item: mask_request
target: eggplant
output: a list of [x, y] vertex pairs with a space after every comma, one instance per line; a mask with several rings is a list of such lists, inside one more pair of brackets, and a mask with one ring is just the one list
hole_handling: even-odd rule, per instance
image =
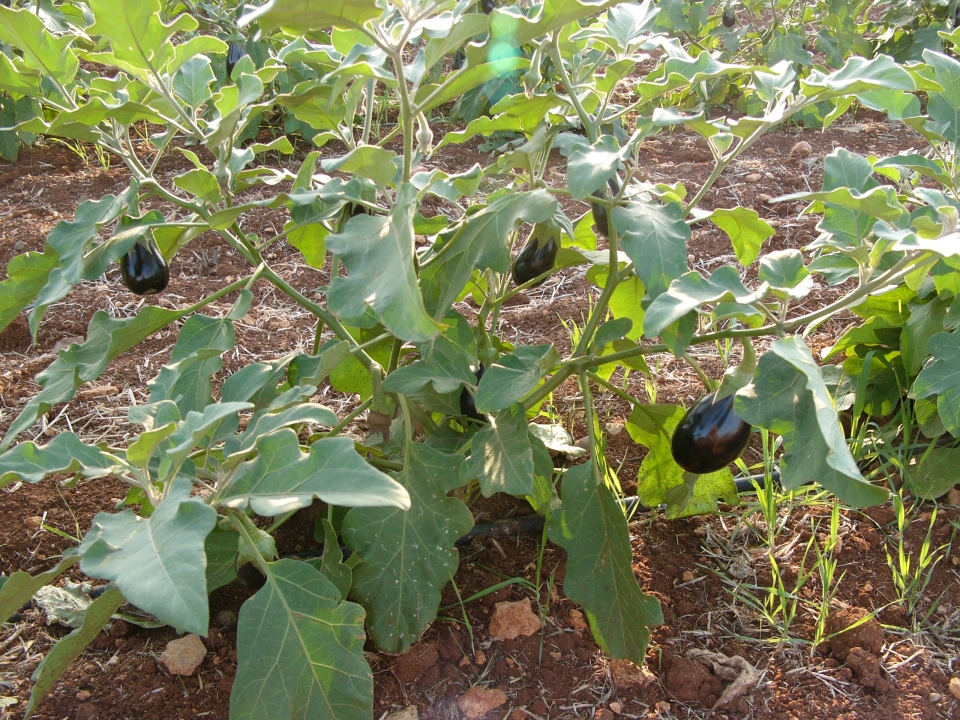
[[711, 393], [689, 408], [674, 431], [671, 444], [672, 455], [677, 464], [690, 473], [705, 474], [721, 470], [741, 456], [749, 443], [752, 427], [735, 414], [733, 407], [734, 396], [730, 395], [714, 403], [715, 393]]
[[120, 259], [120, 268], [124, 285], [132, 292], [139, 295], [147, 295], [161, 292], [167, 287], [169, 280], [169, 267], [151, 237], [145, 241], [139, 241]]
[[[487, 423], [487, 417], [478, 412], [476, 408], [475, 399], [474, 395], [470, 393], [465, 385], [462, 389], [459, 403], [461, 415], [471, 420], [481, 423]], [[475, 374], [477, 383], [479, 383], [485, 371], [484, 363], [480, 363]]]
[[[591, 201], [591, 208], [595, 226], [602, 236], [609, 239], [609, 224], [608, 211], [606, 206]], [[608, 186], [614, 195], [619, 192], [619, 185], [615, 179], [611, 178], [608, 182]], [[601, 191], [599, 190], [592, 194], [597, 198], [602, 200]]]
[[737, 19], [735, 12], [731, 9], [724, 10], [722, 17], [722, 23], [725, 27], [730, 28], [734, 27], [736, 25]]
[[247, 55], [246, 51], [242, 45], [233, 41], [228, 41], [228, 50], [226, 62], [226, 68], [227, 78], [230, 79], [234, 68], [241, 58]]
[[494, 0], [480, 0], [480, 8], [483, 13], [488, 15], [492, 12], [495, 7], [495, 3]]
[[[515, 284], [521, 285], [547, 272], [553, 268], [559, 248], [559, 229], [554, 226], [545, 224], [537, 224], [527, 243], [520, 252], [514, 262], [512, 273]], [[543, 284], [545, 278], [535, 285]]]
[[466, 61], [465, 53], [462, 49], [458, 49], [455, 53], [453, 57], [452, 68], [454, 70], [458, 70], [462, 69]]

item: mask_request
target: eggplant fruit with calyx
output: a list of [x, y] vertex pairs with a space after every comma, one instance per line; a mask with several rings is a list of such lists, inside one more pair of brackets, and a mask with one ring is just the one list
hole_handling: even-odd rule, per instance
[[752, 427], [738, 416], [733, 410], [734, 396], [729, 395], [715, 402], [716, 393], [711, 393], [689, 408], [674, 431], [671, 443], [673, 459], [688, 473], [705, 474], [721, 470], [741, 456], [749, 443]]
[[[600, 234], [605, 238], [609, 239], [609, 215], [607, 207], [598, 203], [591, 201], [591, 209], [595, 225]], [[612, 178], [608, 182], [608, 186], [614, 196], [619, 192], [619, 185], [616, 179]], [[602, 190], [598, 190], [591, 196], [600, 199]]]
[[[461, 415], [476, 422], [483, 423], [487, 422], [486, 416], [478, 412], [476, 408], [476, 404], [474, 394], [473, 396], [465, 385], [461, 392], [459, 403]], [[483, 376], [485, 369], [483, 363], [480, 363], [475, 374], [476, 380], [478, 385]]]
[[230, 79], [234, 68], [241, 58], [247, 54], [243, 46], [235, 41], [229, 41], [226, 63], [226, 70], [227, 78]]
[[[520, 252], [514, 262], [512, 274], [516, 285], [521, 285], [551, 270], [554, 266], [559, 248], [559, 227], [548, 223], [537, 223], [527, 243]], [[534, 285], [541, 285], [545, 278]]]
[[734, 27], [736, 25], [737, 19], [735, 12], [731, 9], [724, 10], [722, 17], [722, 23], [725, 27], [730, 28]]
[[161, 292], [167, 287], [169, 280], [169, 267], [152, 238], [143, 241], [139, 240], [120, 260], [120, 268], [124, 285], [132, 292], [139, 295], [155, 294]]

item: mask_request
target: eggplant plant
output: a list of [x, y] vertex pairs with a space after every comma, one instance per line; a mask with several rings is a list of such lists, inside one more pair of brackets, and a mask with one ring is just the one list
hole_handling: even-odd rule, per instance
[[[121, 193], [86, 201], [47, 235], [44, 250], [14, 257], [0, 286], [0, 328], [25, 311], [34, 337], [47, 311], [79, 285], [116, 272], [113, 264], [152, 242], [167, 262], [208, 231], [227, 243], [249, 270], [188, 307], [144, 306], [130, 318], [97, 311], [82, 342], [66, 347], [36, 379], [40, 389], [8, 423], [0, 448], [0, 486], [66, 473], [86, 483], [110, 475], [130, 485], [120, 508], [98, 513], [83, 540], [46, 573], [14, 573], [0, 588], [0, 618], [7, 618], [37, 590], [74, 565], [111, 588], [89, 607], [82, 627], [57, 644], [37, 670], [27, 714], [124, 601], [183, 632], [208, 633], [208, 594], [252, 563], [266, 580], [240, 610], [231, 718], [371, 718], [373, 678], [362, 651], [366, 637], [384, 651], [404, 653], [428, 628], [460, 560], [454, 542], [473, 526], [465, 489], [523, 497], [547, 519], [547, 537], [567, 552], [563, 593], [584, 607], [595, 637], [611, 656], [642, 663], [651, 628], [664, 621], [659, 605], [635, 580], [626, 518], [609, 484], [593, 393], [610, 388], [633, 403], [627, 431], [649, 450], [637, 476], [639, 500], [674, 517], [715, 511], [718, 500], [738, 501], [729, 466], [694, 475], [673, 461], [671, 438], [684, 424], [684, 407], [647, 403], [610, 381], [617, 368], [648, 372], [645, 359], [666, 352], [691, 363], [690, 347], [754, 338], [766, 342], [763, 357], [729, 368], [718, 391], [742, 422], [782, 436], [781, 477], [786, 489], [816, 482], [855, 508], [883, 502], [888, 491], [863, 477], [843, 435], [831, 391], [837, 376], [821, 369], [803, 338], [827, 319], [852, 307], [890, 308], [889, 292], [917, 293], [896, 321], [911, 345], [908, 402], [923, 402], [929, 426], [960, 436], [957, 215], [957, 60], [928, 51], [920, 64], [854, 57], [835, 69], [730, 64], [660, 33], [653, 2], [546, 0], [527, 8], [442, 0], [269, 1], [238, 19], [264, 56], [230, 55], [227, 42], [200, 31], [196, 18], [155, 1], [92, 0], [59, 6], [72, 22], [49, 27], [29, 8], [0, 8], [0, 39], [14, 50], [0, 56], [0, 90], [44, 111], [5, 130], [94, 143], [128, 168], [130, 183]], [[791, 196], [823, 215], [820, 239], [804, 250], [761, 251], [774, 229], [748, 207], [703, 209], [701, 202], [725, 170], [766, 132], [816, 106], [831, 123], [855, 102], [886, 112], [928, 136], [932, 153], [876, 160], [838, 149], [825, 159], [823, 190]], [[514, 294], [511, 250], [521, 225], [549, 227], [556, 271], [580, 265], [599, 295], [571, 349], [513, 343], [501, 336], [500, 309]], [[71, 400], [114, 359], [174, 323], [180, 330], [171, 358], [148, 384], [149, 402], [130, 407], [127, 445], [91, 444], [66, 431], [41, 446], [24, 436], [43, 414]], [[250, 364], [223, 378], [221, 356], [236, 347], [236, 328], [266, 282], [315, 318], [313, 349]], [[648, 139], [680, 125], [702, 137], [715, 160], [711, 176], [697, 189], [642, 180], [640, 149]], [[552, 392], [571, 377], [580, 387], [593, 452], [583, 463], [560, 469], [531, 423]], [[323, 556], [313, 561], [278, 557], [269, 532], [319, 499], [341, 523], [322, 522]], [[430, 113], [489, 81], [519, 72], [524, 86], [461, 129], [438, 136]], [[453, 174], [421, 165], [441, 148], [497, 132], [523, 138], [488, 162]], [[739, 83], [756, 112], [732, 120], [674, 106], [696, 86], [725, 79]], [[728, 235], [738, 263], [704, 276], [686, 265], [691, 228], [710, 222]], [[309, 296], [271, 265], [270, 248], [285, 241], [332, 280]], [[294, 151], [287, 136], [250, 143], [262, 121], [277, 116], [314, 144], [296, 172], [276, 168], [265, 156]], [[852, 284], [827, 307], [804, 309], [815, 278]], [[325, 385], [361, 400], [343, 417], [310, 399]], [[365, 410], [391, 428], [359, 444], [343, 433]], [[285, 225], [265, 235], [245, 231], [246, 220], [266, 207], [284, 213]], [[377, 89], [396, 103], [397, 124], [379, 137], [374, 129]], [[192, 165], [168, 182], [157, 165], [174, 152]], [[566, 184], [547, 182], [551, 150], [567, 158]], [[557, 198], [591, 202], [594, 211], [569, 218]], [[456, 307], [470, 294], [480, 307], [472, 324]], [[419, 210], [428, 194], [446, 210], [427, 219]], [[444, 59], [466, 43], [460, 67], [445, 72]], [[556, 85], [537, 81], [541, 60], [557, 73]], [[758, 279], [747, 286], [741, 269], [756, 264]], [[530, 285], [547, 264], [517, 276]], [[233, 61], [229, 79], [212, 69]], [[649, 73], [635, 75], [658, 49]], [[80, 60], [110, 69], [99, 76]]]

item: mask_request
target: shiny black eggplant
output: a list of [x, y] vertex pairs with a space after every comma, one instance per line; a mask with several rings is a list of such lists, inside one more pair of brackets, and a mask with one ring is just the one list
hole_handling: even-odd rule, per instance
[[228, 44], [228, 50], [226, 62], [226, 71], [228, 80], [232, 75], [233, 69], [243, 56], [247, 55], [247, 54], [243, 46], [237, 42], [229, 41]]
[[[601, 235], [606, 238], [609, 238], [609, 223], [608, 210], [606, 206], [591, 201], [591, 208], [595, 226]], [[616, 179], [612, 178], [607, 183], [614, 196], [619, 192], [619, 186]], [[592, 197], [601, 198], [601, 191], [597, 190]]]
[[736, 25], [737, 19], [735, 12], [731, 9], [729, 9], [723, 12], [722, 19], [722, 23], [725, 27], [730, 28], [734, 27]]
[[684, 470], [697, 474], [704, 474], [721, 470], [741, 456], [749, 443], [752, 427], [733, 412], [734, 396], [730, 395], [714, 403], [715, 394], [711, 393], [689, 408], [674, 431], [671, 444], [673, 458]]
[[[514, 281], [517, 285], [521, 285], [549, 271], [554, 267], [559, 247], [558, 232], [537, 224], [527, 243], [520, 252], [514, 262], [512, 272]], [[535, 285], [543, 284], [545, 278]]]
[[[461, 393], [459, 403], [461, 415], [474, 421], [482, 423], [487, 423], [487, 417], [478, 412], [476, 408], [475, 399], [474, 395], [470, 393], [467, 387], [463, 387]], [[486, 369], [481, 362], [475, 374], [478, 385]]]
[[155, 294], [161, 292], [167, 287], [169, 280], [169, 267], [152, 239], [144, 241], [139, 241], [120, 259], [120, 268], [124, 285], [132, 292], [139, 295]]
[[494, 0], [480, 0], [480, 7], [481, 11], [485, 14], [490, 14], [496, 6]]

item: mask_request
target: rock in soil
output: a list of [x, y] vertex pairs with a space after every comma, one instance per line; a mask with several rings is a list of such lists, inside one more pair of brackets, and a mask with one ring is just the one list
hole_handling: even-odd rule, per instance
[[417, 705], [410, 705], [400, 710], [391, 713], [384, 718], [384, 720], [419, 720], [419, 715]]
[[579, 609], [571, 609], [567, 616], [568, 623], [571, 628], [577, 630], [585, 630], [588, 626], [583, 614]]
[[532, 611], [529, 598], [514, 602], [505, 601], [496, 604], [488, 627], [488, 632], [491, 637], [512, 640], [521, 635], [529, 636], [539, 631], [542, 627], [540, 618]]
[[853, 672], [855, 678], [862, 686], [882, 691], [886, 690], [886, 681], [881, 678], [881, 668], [879, 659], [871, 653], [860, 647], [852, 647], [849, 652], [847, 658], [847, 663]]
[[498, 689], [488, 689], [481, 686], [474, 686], [458, 698], [457, 705], [466, 720], [476, 720], [491, 711], [505, 704], [507, 698], [505, 693]]
[[873, 618], [866, 619], [871, 613], [864, 608], [852, 607], [829, 616], [826, 625], [826, 631], [828, 635], [834, 635], [826, 642], [834, 656], [841, 661], [845, 661], [851, 649], [858, 646], [874, 656], [880, 656], [883, 644], [883, 631], [881, 625]]
[[955, 677], [950, 679], [949, 686], [949, 690], [952, 695], [960, 701], [960, 677]]
[[91, 703], [83, 703], [77, 707], [75, 714], [75, 720], [97, 720], [98, 716], [98, 711], [95, 705]]
[[714, 676], [699, 662], [676, 656], [672, 660], [664, 678], [664, 684], [668, 692], [677, 700], [681, 702], [698, 702], [707, 707], [713, 706], [720, 694], [721, 685], [718, 679]]
[[633, 691], [641, 690], [647, 687], [657, 678], [648, 668], [639, 666], [629, 660], [621, 659], [612, 659], [611, 664], [611, 671], [613, 680], [618, 689]]
[[207, 650], [199, 636], [195, 634], [189, 634], [184, 637], [169, 642], [161, 655], [161, 660], [171, 674], [188, 676], [193, 674], [204, 660]]

